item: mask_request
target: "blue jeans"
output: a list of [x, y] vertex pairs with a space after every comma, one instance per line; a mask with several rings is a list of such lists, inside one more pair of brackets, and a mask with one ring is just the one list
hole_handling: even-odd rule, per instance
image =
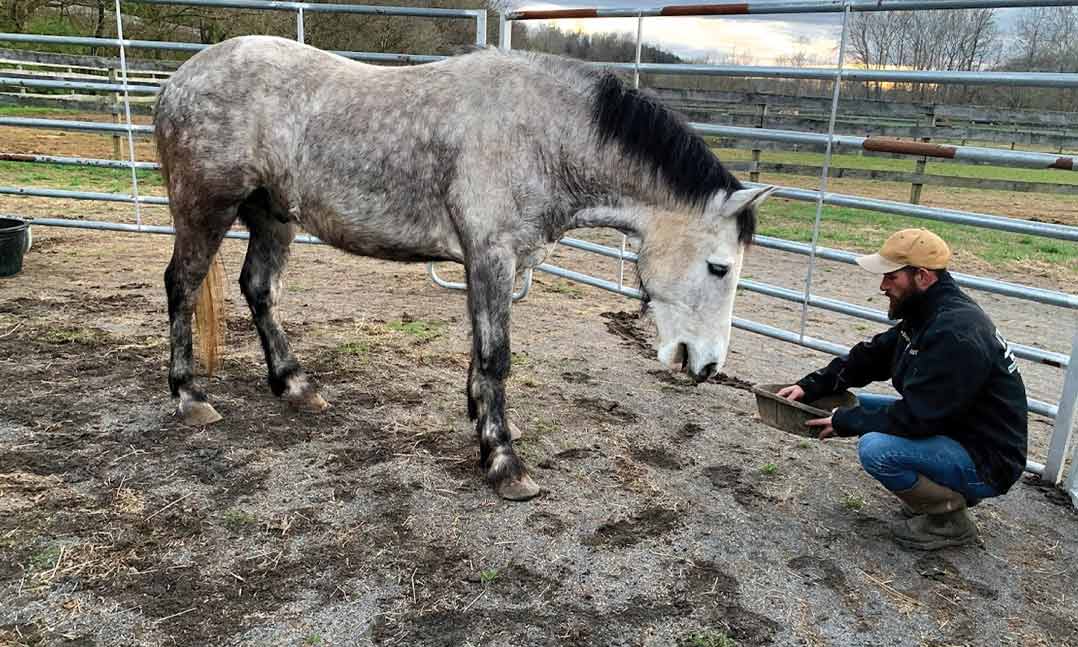
[[[900, 491], [912, 488], [916, 482], [918, 475], [923, 475], [935, 482], [963, 494], [972, 502], [985, 498], [997, 496], [998, 492], [990, 485], [982, 480], [969, 454], [957, 441], [945, 436], [933, 436], [922, 438], [907, 438], [879, 432], [870, 432], [861, 436], [858, 447], [859, 457], [865, 471], [891, 491]], [[858, 394], [859, 405], [868, 410], [887, 405], [896, 400], [896, 397], [871, 394]]]

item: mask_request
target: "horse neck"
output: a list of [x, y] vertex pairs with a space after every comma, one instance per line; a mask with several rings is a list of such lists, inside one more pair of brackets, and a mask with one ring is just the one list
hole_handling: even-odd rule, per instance
[[568, 228], [609, 227], [642, 238], [656, 225], [663, 212], [683, 212], [692, 208], [679, 202], [670, 190], [654, 171], [634, 162], [628, 161], [609, 146], [604, 150], [589, 150], [580, 163], [591, 165], [584, 198], [578, 201], [578, 209]]

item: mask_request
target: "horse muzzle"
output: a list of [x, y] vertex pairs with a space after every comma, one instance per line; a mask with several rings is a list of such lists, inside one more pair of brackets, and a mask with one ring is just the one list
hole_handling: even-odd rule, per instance
[[718, 373], [724, 363], [725, 353], [716, 353], [694, 352], [689, 343], [681, 342], [664, 345], [658, 352], [660, 362], [672, 369], [687, 373], [698, 383], [706, 381]]

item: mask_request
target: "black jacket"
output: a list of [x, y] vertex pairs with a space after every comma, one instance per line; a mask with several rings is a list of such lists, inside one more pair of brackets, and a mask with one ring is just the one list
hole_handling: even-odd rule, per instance
[[1024, 383], [1010, 349], [985, 312], [957, 286], [945, 272], [925, 293], [915, 311], [894, 327], [853, 347], [847, 355], [797, 382], [805, 392], [805, 402], [851, 387], [859, 387], [889, 378], [902, 398], [888, 407], [870, 412], [857, 407], [836, 410], [831, 420], [837, 436], [858, 436], [873, 430], [906, 437], [949, 436], [961, 444], [971, 456], [981, 477], [1002, 495], [1020, 478], [1026, 464], [1028, 413]]

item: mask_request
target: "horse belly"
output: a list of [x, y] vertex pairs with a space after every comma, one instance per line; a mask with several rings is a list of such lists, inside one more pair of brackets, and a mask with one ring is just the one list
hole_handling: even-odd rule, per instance
[[332, 208], [320, 203], [304, 205], [295, 218], [303, 229], [336, 248], [358, 255], [403, 262], [420, 262], [446, 260], [463, 262], [463, 252], [455, 230], [447, 219], [435, 213], [418, 213], [414, 210], [395, 211], [378, 199], [358, 200], [350, 208]]

